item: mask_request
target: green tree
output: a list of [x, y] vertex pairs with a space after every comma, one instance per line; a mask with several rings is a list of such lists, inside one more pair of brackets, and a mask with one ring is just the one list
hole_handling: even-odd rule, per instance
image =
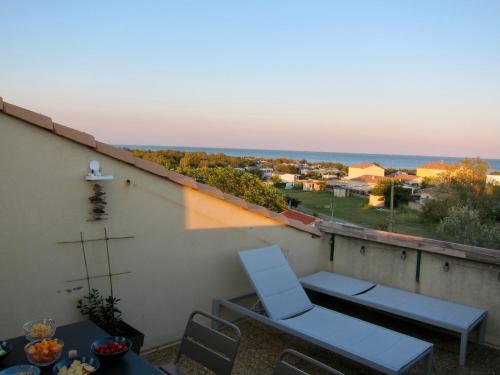
[[193, 178], [199, 182], [207, 184], [218, 188], [226, 193], [234, 195], [255, 204], [263, 206], [275, 212], [281, 212], [287, 208], [285, 199], [282, 193], [274, 187], [263, 184], [257, 176], [247, 172], [241, 172], [229, 167], [217, 167], [213, 168], [180, 168], [178, 171]]
[[[394, 207], [398, 207], [402, 204], [406, 204], [410, 201], [411, 195], [411, 190], [403, 187], [402, 183], [398, 181], [394, 181]], [[391, 194], [391, 183], [392, 179], [388, 178], [383, 178], [372, 190], [372, 194], [376, 195], [380, 195], [384, 196], [385, 202], [385, 206], [388, 207], [390, 206]]]
[[294, 174], [298, 174], [299, 170], [296, 166], [288, 164], [280, 164], [276, 166], [275, 165], [274, 169], [279, 172], [289, 173]]

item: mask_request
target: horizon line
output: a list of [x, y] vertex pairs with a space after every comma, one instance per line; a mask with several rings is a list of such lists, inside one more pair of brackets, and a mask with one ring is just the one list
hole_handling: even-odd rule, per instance
[[130, 148], [130, 146], [143, 147], [154, 147], [167, 149], [172, 148], [189, 148], [212, 149], [224, 150], [223, 149], [246, 151], [262, 151], [285, 152], [323, 153], [324, 154], [343, 154], [348, 155], [352, 154], [381, 156], [394, 156], [417, 157], [440, 158], [465, 159], [470, 159], [479, 158], [485, 160], [491, 160], [500, 161], [500, 157], [463, 156], [435, 155], [398, 154], [386, 154], [378, 153], [356, 152], [321, 151], [296, 149], [269, 149], [253, 148], [231, 147], [198, 146], [165, 145], [130, 144], [113, 144], [113, 146]]

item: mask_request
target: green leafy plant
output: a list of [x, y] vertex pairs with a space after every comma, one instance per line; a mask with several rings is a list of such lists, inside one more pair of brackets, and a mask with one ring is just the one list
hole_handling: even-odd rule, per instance
[[77, 307], [82, 314], [87, 317], [98, 326], [115, 335], [120, 335], [120, 324], [122, 321], [121, 317], [122, 313], [118, 306], [120, 299], [113, 296], [103, 297], [97, 289], [92, 289], [88, 294], [78, 301]]
[[479, 211], [466, 206], [459, 206], [450, 208], [449, 215], [442, 220], [437, 229], [438, 234], [445, 240], [476, 246], [498, 249], [500, 249], [500, 231], [494, 225], [481, 223]]

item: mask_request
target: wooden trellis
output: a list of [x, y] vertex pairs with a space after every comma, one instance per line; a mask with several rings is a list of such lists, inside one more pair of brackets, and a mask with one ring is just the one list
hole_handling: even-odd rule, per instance
[[[86, 280], [89, 294], [91, 290], [90, 280], [99, 278], [108, 277], [109, 279], [111, 296], [114, 297], [113, 286], [113, 277], [116, 276], [132, 273], [129, 271], [115, 273], [112, 272], [111, 261], [109, 249], [109, 244], [110, 240], [119, 240], [136, 238], [133, 236], [120, 236], [112, 237], [108, 236], [107, 230], [108, 229], [104, 228], [104, 237], [98, 238], [84, 239], [83, 232], [80, 232], [80, 239], [71, 241], [61, 241], [56, 244], [69, 244], [80, 243], [81, 247], [85, 270], [85, 277], [69, 280], [66, 282], [71, 282], [82, 281]], [[101, 275], [95, 275], [91, 276], [89, 272], [86, 251], [85, 244], [89, 242], [95, 242], [97, 241], [105, 241], [108, 269], [108, 273]]]

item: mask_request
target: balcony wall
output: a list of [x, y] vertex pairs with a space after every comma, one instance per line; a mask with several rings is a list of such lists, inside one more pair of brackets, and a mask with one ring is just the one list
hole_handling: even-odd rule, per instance
[[[325, 224], [321, 229], [335, 234], [334, 262], [329, 262], [327, 269], [343, 274], [428, 295], [482, 308], [488, 311], [486, 334], [486, 342], [496, 346], [500, 345], [500, 251], [455, 244], [444, 242], [341, 225]], [[421, 256], [419, 280], [417, 282], [417, 255], [420, 250]]]

